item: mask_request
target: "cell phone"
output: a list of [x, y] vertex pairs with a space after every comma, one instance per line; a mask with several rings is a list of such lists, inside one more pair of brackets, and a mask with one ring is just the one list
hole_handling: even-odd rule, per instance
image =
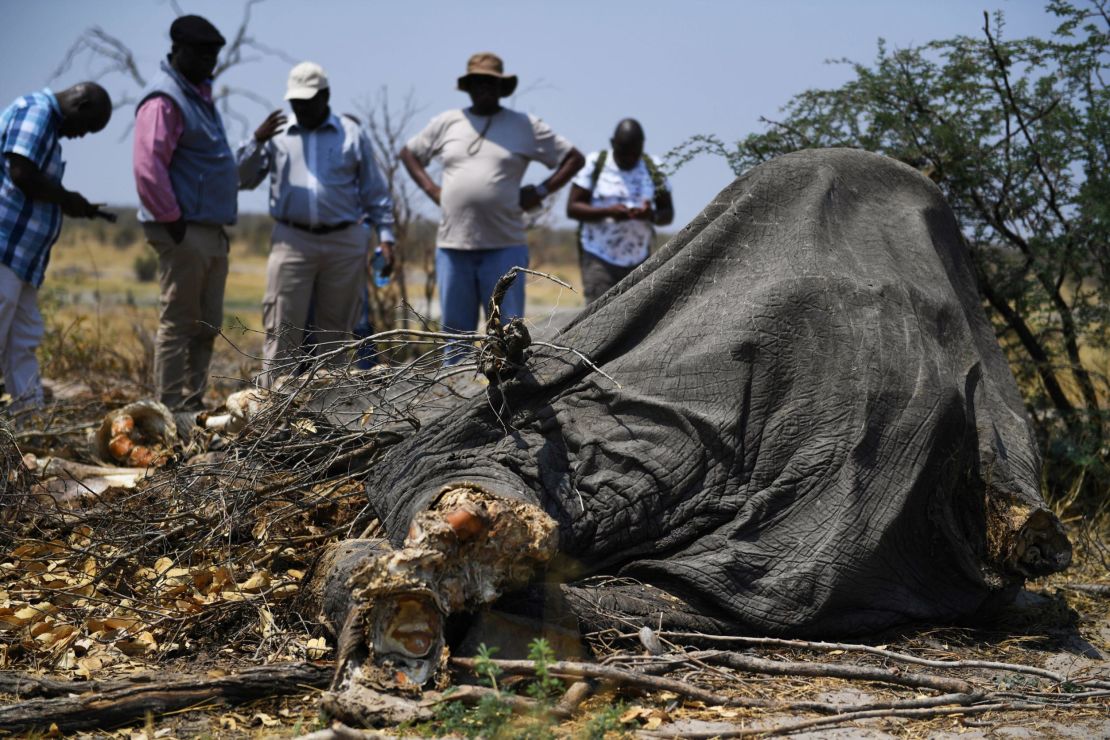
[[99, 218], [107, 221], [111, 223], [116, 223], [118, 219], [118, 215], [114, 213], [98, 209], [94, 212], [94, 218]]

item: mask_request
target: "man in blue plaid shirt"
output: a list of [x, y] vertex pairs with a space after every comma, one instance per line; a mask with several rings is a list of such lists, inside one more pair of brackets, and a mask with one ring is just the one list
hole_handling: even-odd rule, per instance
[[18, 98], [0, 114], [0, 150], [3, 166], [0, 170], [0, 369], [14, 409], [41, 406], [43, 397], [35, 351], [43, 335], [43, 321], [37, 305], [37, 292], [43, 281], [51, 248], [59, 234], [62, 216], [92, 218], [99, 210], [79, 193], [62, 188], [63, 164], [59, 137], [78, 138], [106, 127], [113, 109], [107, 92], [96, 83], [84, 82], [54, 94], [49, 88]]

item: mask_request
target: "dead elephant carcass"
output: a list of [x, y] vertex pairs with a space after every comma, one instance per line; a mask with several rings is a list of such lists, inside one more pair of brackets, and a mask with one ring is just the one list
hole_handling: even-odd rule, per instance
[[[804, 151], [763, 164], [738, 179], [655, 256], [573, 321], [555, 340], [591, 358], [536, 347], [516, 375], [482, 396], [460, 403], [390, 452], [368, 480], [368, 494], [393, 548], [403, 548], [429, 509], [443, 509], [442, 492], [464, 488], [521, 505], [551, 521], [559, 562], [576, 576], [561, 589], [579, 618], [589, 628], [618, 623], [806, 637], [863, 634], [906, 622], [950, 623], [974, 619], [1011, 597], [1026, 578], [1066, 568], [1071, 547], [1038, 493], [1040, 460], [1015, 383], [983, 312], [956, 221], [934, 185], [908, 166], [857, 150]], [[432, 631], [451, 610], [475, 609], [518, 581], [509, 578], [490, 591], [472, 590], [458, 603], [421, 566], [389, 561], [428, 592], [412, 619]], [[369, 615], [381, 601], [373, 590], [353, 584], [356, 602]], [[439, 640], [423, 636], [428, 653], [404, 656], [434, 662]], [[444, 545], [421, 561], [458, 557], [456, 545]], [[371, 651], [382, 633], [362, 630]], [[546, 563], [524, 559], [538, 577]]]

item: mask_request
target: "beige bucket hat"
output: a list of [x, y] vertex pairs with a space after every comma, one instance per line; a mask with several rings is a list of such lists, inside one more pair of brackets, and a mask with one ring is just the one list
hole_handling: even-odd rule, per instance
[[461, 91], [467, 91], [470, 78], [477, 76], [494, 77], [500, 79], [500, 97], [510, 96], [516, 88], [518, 81], [517, 75], [504, 75], [504, 67], [502, 59], [497, 55], [491, 52], [479, 52], [472, 55], [468, 60], [466, 74], [457, 79], [457, 88]]

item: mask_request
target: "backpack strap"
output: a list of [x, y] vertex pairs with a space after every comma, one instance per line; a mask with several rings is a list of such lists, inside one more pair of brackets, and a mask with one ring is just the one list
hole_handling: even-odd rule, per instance
[[[590, 186], [589, 190], [591, 199], [593, 198], [600, 178], [601, 173], [607, 160], [608, 150], [601, 150], [599, 153], [590, 177]], [[578, 250], [580, 258], [584, 251], [583, 240], [584, 222], [579, 222], [576, 233]]]
[[592, 198], [598, 184], [601, 174], [606, 162], [608, 154], [608, 150], [601, 150], [598, 155], [595, 165], [591, 173], [590, 184], [590, 194]]
[[648, 171], [657, 196], [661, 192], [667, 192], [665, 177], [656, 164], [648, 154], [644, 153], [642, 158]]

